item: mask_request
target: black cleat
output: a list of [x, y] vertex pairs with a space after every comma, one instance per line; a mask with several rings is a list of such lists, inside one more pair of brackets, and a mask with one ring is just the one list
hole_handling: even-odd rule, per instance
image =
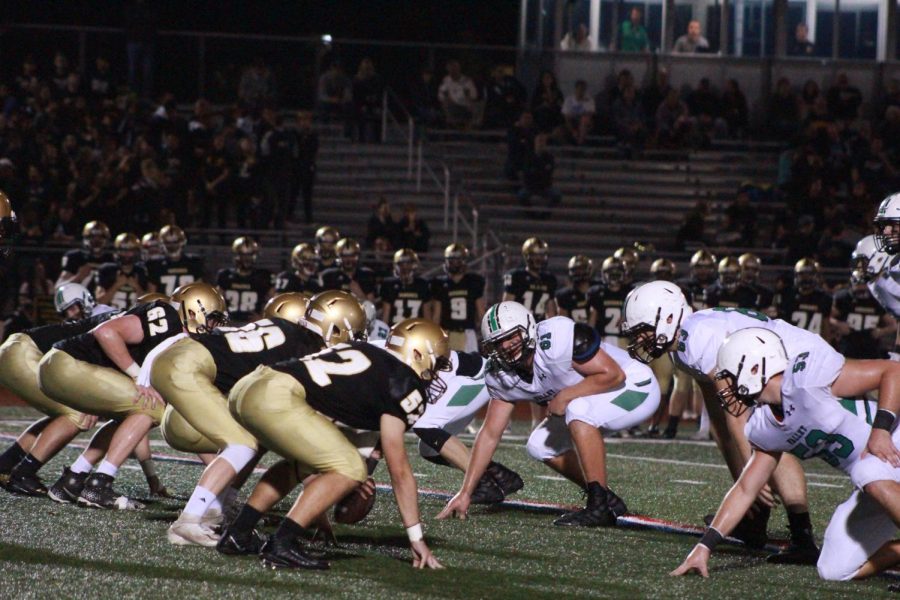
[[667, 428], [661, 433], [660, 437], [663, 439], [675, 439], [677, 435], [677, 430]]
[[265, 543], [265, 539], [261, 535], [255, 528], [244, 532], [234, 530], [227, 528], [223, 533], [219, 541], [216, 546], [217, 551], [223, 554], [230, 555], [254, 555], [259, 554]]
[[[767, 526], [770, 514], [770, 509], [764, 508], [754, 516], [745, 515], [729, 536], [742, 542], [749, 548], [755, 550], [763, 549], [768, 541], [767, 530]], [[704, 517], [704, 521], [708, 527], [714, 518], [715, 514], [709, 514]]]
[[261, 563], [264, 567], [274, 569], [301, 569], [324, 570], [329, 569], [330, 565], [327, 561], [315, 558], [309, 555], [298, 539], [291, 540], [277, 539], [273, 537], [266, 541], [259, 553]]
[[585, 508], [564, 514], [554, 521], [554, 525], [563, 526], [592, 527], [607, 527], [616, 525], [616, 516], [609, 507], [609, 491], [596, 482], [589, 482], [586, 489], [587, 500]]
[[625, 515], [628, 511], [627, 507], [624, 501], [610, 489], [607, 489], [607, 508], [617, 517]]
[[504, 499], [504, 495], [503, 491], [494, 479], [486, 472], [481, 478], [476, 488], [471, 497], [471, 504], [483, 505], [501, 503]]
[[900, 584], [893, 584], [889, 586], [888, 585], [887, 591], [890, 593], [900, 593]]
[[84, 487], [85, 482], [90, 474], [89, 472], [81, 473], [73, 473], [67, 466], [63, 472], [62, 476], [49, 488], [48, 495], [51, 500], [61, 503], [75, 503]]
[[47, 488], [38, 476], [33, 473], [27, 473], [14, 469], [12, 470], [6, 483], [5, 488], [10, 492], [15, 494], [36, 497], [47, 496]]
[[519, 491], [524, 487], [524, 483], [519, 474], [499, 463], [491, 462], [487, 468], [486, 472], [496, 483], [505, 498]]
[[112, 486], [114, 477], [101, 473], [95, 473], [87, 479], [81, 493], [77, 499], [77, 504], [95, 508], [126, 510], [138, 510], [144, 508], [144, 505], [115, 491]]
[[806, 545], [802, 546], [792, 545], [785, 550], [781, 552], [769, 555], [766, 559], [766, 563], [775, 564], [806, 565], [816, 565], [818, 561], [820, 553], [820, 549], [814, 544], [812, 545]]

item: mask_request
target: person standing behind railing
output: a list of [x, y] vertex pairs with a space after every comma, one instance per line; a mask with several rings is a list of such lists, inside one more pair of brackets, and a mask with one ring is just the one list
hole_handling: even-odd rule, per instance
[[352, 95], [356, 124], [357, 140], [364, 143], [379, 143], [381, 139], [381, 122], [382, 98], [384, 91], [384, 84], [382, 78], [377, 74], [373, 61], [367, 57], [361, 60], [355, 77], [352, 84]]
[[619, 40], [618, 49], [623, 52], [646, 52], [650, 50], [650, 45], [648, 35], [646, 29], [642, 23], [642, 10], [638, 7], [633, 7], [630, 12], [630, 18], [621, 24], [619, 30]]

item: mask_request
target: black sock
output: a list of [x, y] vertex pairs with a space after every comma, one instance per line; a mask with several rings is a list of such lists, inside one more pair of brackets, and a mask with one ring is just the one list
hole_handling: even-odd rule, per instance
[[22, 459], [16, 467], [17, 471], [24, 474], [33, 475], [45, 464], [29, 454]]
[[443, 457], [439, 455], [432, 456], [428, 456], [420, 455], [423, 459], [434, 464], [442, 466], [450, 466], [450, 463]]
[[791, 534], [791, 541], [795, 544], [809, 543], [813, 538], [813, 533], [809, 512], [795, 513], [788, 512], [789, 527]]
[[4, 451], [0, 456], [0, 472], [10, 472], [28, 453], [15, 441], [11, 446]]
[[285, 517], [274, 534], [276, 540], [298, 540], [304, 535], [304, 528], [294, 521], [289, 518]]
[[680, 421], [680, 416], [670, 415], [666, 429], [666, 431], [677, 432]]
[[588, 497], [587, 502], [589, 506], [592, 502], [592, 500], [599, 504], [606, 505], [608, 500], [608, 490], [597, 481], [587, 482], [586, 489]]
[[248, 504], [245, 504], [231, 524], [229, 528], [241, 532], [247, 532], [253, 529], [262, 517], [262, 513]]

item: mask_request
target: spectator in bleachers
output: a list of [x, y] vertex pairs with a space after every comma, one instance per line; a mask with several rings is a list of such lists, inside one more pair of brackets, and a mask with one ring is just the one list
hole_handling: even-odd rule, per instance
[[[128, 85], [133, 91], [138, 92], [146, 99], [152, 95], [155, 66], [154, 58], [158, 19], [155, 3], [144, 0], [134, 0], [125, 8], [125, 30], [128, 67]], [[138, 84], [140, 71], [140, 87]]]
[[828, 107], [830, 114], [837, 119], [851, 121], [857, 118], [859, 109], [862, 102], [862, 95], [859, 89], [850, 85], [848, 77], [846, 73], [839, 73], [834, 84], [827, 92], [826, 96]]
[[239, 149], [240, 153], [236, 159], [234, 180], [236, 201], [237, 221], [239, 227], [256, 229], [265, 228], [268, 219], [264, 211], [262, 188], [263, 171], [257, 156], [257, 146], [250, 137], [242, 137], [239, 142]]
[[95, 60], [95, 64], [88, 77], [88, 90], [96, 105], [103, 100], [112, 98], [116, 90], [115, 83], [111, 71], [109, 60], [103, 56], [98, 56]]
[[68, 58], [63, 52], [57, 51], [54, 56], [53, 65], [53, 71], [50, 80], [55, 87], [54, 92], [61, 92], [66, 86], [69, 76], [72, 72]]
[[774, 138], [780, 140], [786, 140], [796, 133], [800, 117], [798, 100], [791, 87], [789, 80], [781, 77], [776, 84], [774, 93], [768, 102], [768, 128]]
[[642, 11], [640, 7], [635, 6], [630, 9], [629, 19], [621, 23], [619, 30], [618, 49], [623, 52], [647, 52], [651, 49], [647, 32], [642, 22]]
[[16, 89], [16, 94], [22, 99], [36, 95], [42, 83], [38, 70], [37, 63], [32, 55], [26, 55], [23, 61], [21, 73], [15, 77]]
[[612, 111], [612, 120], [619, 147], [625, 157], [631, 158], [642, 150], [647, 134], [644, 115], [641, 104], [638, 100], [635, 88], [631, 86], [625, 89], [620, 97], [613, 102]]
[[75, 206], [70, 202], [64, 202], [59, 205], [54, 216], [49, 219], [46, 226], [47, 231], [51, 241], [56, 243], [70, 245], [74, 244], [78, 239], [80, 234], [78, 222], [75, 217]]
[[[205, 221], [202, 226], [208, 227], [212, 226], [212, 217], [216, 214], [218, 227], [224, 229], [227, 225], [227, 208], [229, 201], [229, 188], [231, 172], [230, 162], [225, 150], [225, 137], [221, 135], [216, 135], [209, 150], [206, 154], [203, 166], [202, 187], [200, 191], [203, 201]], [[268, 187], [264, 187], [269, 204], [273, 205], [276, 194], [275, 183], [271, 182]], [[153, 164], [151, 159], [146, 159], [142, 165], [142, 171], [145, 165], [149, 166]], [[134, 227], [135, 231], [146, 231], [152, 227]], [[274, 169], [267, 171], [267, 175], [273, 174]], [[147, 178], [150, 183], [154, 182], [153, 178]], [[147, 188], [156, 189], [151, 184]]]
[[541, 198], [551, 206], [558, 204], [561, 200], [561, 194], [553, 187], [555, 166], [555, 157], [547, 150], [548, 134], [540, 133], [535, 136], [533, 155], [526, 165], [523, 176], [523, 186], [518, 195], [519, 202], [524, 206], [531, 206], [531, 200], [535, 197]]
[[668, 72], [665, 68], [660, 67], [650, 82], [645, 86], [640, 95], [644, 113], [648, 121], [648, 126], [655, 128], [655, 116], [659, 107], [668, 94], [673, 89], [669, 82]]
[[733, 139], [745, 138], [749, 123], [749, 110], [747, 101], [736, 79], [728, 79], [722, 96], [721, 103], [722, 109], [721, 113], [726, 123], [729, 137]]
[[476, 104], [478, 97], [478, 92], [471, 78], [462, 73], [461, 66], [458, 60], [449, 60], [446, 65], [447, 74], [443, 79], [438, 91], [438, 97], [443, 107], [445, 120], [449, 126], [463, 129], [467, 129], [474, 125]]
[[438, 96], [439, 86], [433, 72], [430, 68], [425, 68], [420, 71], [418, 78], [411, 84], [409, 92], [412, 114], [419, 122], [426, 126], [433, 126], [439, 124], [442, 118], [442, 108]]
[[809, 255], [812, 248], [817, 248], [821, 236], [816, 232], [816, 219], [811, 215], [805, 214], [800, 216], [797, 222], [797, 228], [790, 237], [790, 240], [785, 258], [785, 265], [793, 265], [799, 260]]
[[23, 314], [31, 322], [31, 326], [41, 326], [59, 321], [54, 304], [54, 295], [55, 291], [54, 282], [48, 278], [46, 266], [42, 258], [36, 258], [29, 266], [25, 277], [18, 291], [18, 302]]
[[[259, 158], [263, 166], [265, 198], [266, 205], [272, 212], [272, 217], [276, 223], [280, 223], [292, 214], [296, 200], [295, 177], [296, 162], [298, 155], [296, 133], [285, 127], [281, 115], [272, 108], [265, 108], [262, 114], [262, 121], [265, 132], [261, 136], [259, 144]], [[228, 181], [226, 174], [226, 186]]]
[[326, 120], [342, 120], [346, 118], [348, 108], [351, 102], [352, 86], [351, 81], [346, 75], [340, 62], [335, 59], [320, 77], [317, 86], [317, 113]]
[[725, 128], [725, 123], [721, 116], [721, 98], [712, 88], [710, 80], [704, 76], [699, 82], [698, 86], [688, 94], [686, 103], [689, 109], [690, 114], [696, 125], [696, 133], [702, 137], [701, 142], [704, 146], [709, 145], [713, 137], [719, 136]]
[[693, 123], [686, 104], [681, 100], [677, 90], [671, 89], [664, 100], [658, 108], [656, 114], [657, 142], [660, 147], [676, 147], [681, 145], [686, 137], [691, 131]]
[[384, 83], [375, 70], [374, 62], [367, 56], [360, 61], [357, 72], [353, 80], [352, 89], [353, 107], [356, 120], [357, 140], [364, 143], [377, 143], [381, 141], [381, 116], [384, 88]]
[[688, 244], [704, 244], [706, 236], [705, 233], [705, 227], [706, 219], [709, 213], [709, 207], [707, 202], [701, 200], [697, 202], [691, 210], [685, 216], [678, 230], [676, 237], [676, 246], [678, 250], [683, 251], [687, 249]]
[[408, 203], [404, 209], [404, 214], [401, 218], [397, 226], [397, 247], [410, 248], [417, 252], [424, 253], [428, 252], [430, 240], [430, 231], [426, 222], [418, 218], [416, 204]]
[[891, 105], [887, 107], [884, 113], [884, 121], [879, 128], [885, 141], [887, 152], [896, 157], [900, 152], [900, 107]]
[[747, 248], [754, 247], [756, 238], [757, 228], [758, 209], [751, 205], [749, 189], [742, 187], [738, 192], [734, 201], [725, 209], [725, 221], [718, 231], [717, 242], [721, 245], [729, 245]]
[[812, 110], [817, 100], [821, 94], [819, 86], [814, 79], [808, 79], [804, 84], [798, 100], [800, 104], [800, 118], [805, 120]]
[[377, 201], [373, 208], [373, 213], [367, 224], [366, 247], [370, 249], [375, 249], [375, 243], [378, 238], [383, 238], [389, 241], [391, 246], [394, 246], [394, 242], [397, 237], [397, 226], [393, 219], [390, 204], [386, 198], [382, 196]]
[[563, 123], [562, 108], [564, 97], [558, 86], [556, 76], [550, 71], [546, 70], [541, 73], [539, 82], [531, 97], [531, 109], [537, 129], [542, 132], [555, 132]]
[[485, 87], [485, 106], [483, 122], [483, 127], [487, 129], [506, 129], [511, 126], [524, 108], [527, 97], [527, 93], [524, 87], [513, 74], [513, 68], [509, 65], [496, 65], [491, 72], [491, 79]]
[[841, 218], [836, 218], [829, 225], [821, 236], [816, 251], [816, 255], [821, 265], [827, 268], [848, 268], [851, 254], [860, 237], [859, 232], [852, 232], [846, 228]]
[[514, 181], [520, 181], [524, 168], [531, 156], [534, 146], [534, 138], [537, 132], [535, 127], [532, 113], [527, 110], [522, 112], [519, 118], [507, 132], [507, 155], [504, 170], [507, 179]]
[[709, 52], [709, 42], [701, 33], [701, 25], [699, 21], [695, 20], [691, 20], [688, 25], [686, 34], [681, 36], [676, 40], [672, 50], [673, 53], [682, 53], [686, 54], [702, 52]]
[[588, 28], [584, 23], [580, 23], [575, 28], [573, 32], [567, 32], [561, 41], [560, 47], [563, 51], [589, 51], [593, 49], [592, 41], [590, 37]]
[[276, 86], [273, 73], [262, 57], [257, 57], [243, 71], [240, 78], [238, 88], [238, 99], [242, 105], [253, 110], [260, 110], [263, 106], [273, 103], [276, 97]]
[[892, 192], [896, 189], [898, 172], [884, 149], [884, 142], [881, 136], [872, 136], [869, 144], [859, 150], [853, 158], [854, 162], [853, 168], [855, 176], [865, 182], [879, 197]]
[[42, 225], [38, 206], [34, 204], [26, 204], [25, 208], [18, 213], [18, 224], [19, 234], [17, 240], [17, 245], [37, 247], [41, 246], [44, 242], [46, 237]]
[[594, 117], [596, 111], [594, 99], [587, 92], [587, 84], [583, 79], [575, 82], [575, 90], [573, 94], [566, 97], [561, 110], [564, 117], [568, 133], [572, 140], [579, 145], [584, 144], [587, 136], [593, 127]]
[[[318, 134], [312, 129], [312, 114], [308, 111], [299, 111], [297, 115], [297, 124], [296, 139], [298, 155], [297, 162], [297, 173], [299, 193], [303, 200], [305, 222], [311, 225], [313, 218], [313, 192], [315, 180], [317, 156], [319, 147], [319, 141]], [[288, 216], [290, 221], [293, 212], [293, 208]]]
[[810, 57], [814, 55], [815, 51], [814, 43], [809, 40], [809, 29], [805, 21], [797, 24], [794, 37], [789, 49], [789, 55], [794, 56]]

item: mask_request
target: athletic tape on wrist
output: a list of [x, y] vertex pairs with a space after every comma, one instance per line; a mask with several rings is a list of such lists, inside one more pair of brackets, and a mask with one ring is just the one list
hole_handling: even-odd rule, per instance
[[134, 362], [125, 369], [125, 373], [133, 379], [137, 379], [140, 374], [140, 367]]
[[712, 527], [708, 527], [708, 528], [700, 540], [699, 544], [704, 546], [712, 552], [715, 548], [724, 538], [721, 533]]
[[872, 424], [872, 429], [882, 429], [890, 432], [892, 429], [896, 419], [896, 415], [892, 412], [886, 409], [878, 409]]
[[422, 541], [424, 537], [423, 529], [421, 523], [418, 523], [414, 525], [406, 528], [406, 531], [410, 542], [415, 542]]

